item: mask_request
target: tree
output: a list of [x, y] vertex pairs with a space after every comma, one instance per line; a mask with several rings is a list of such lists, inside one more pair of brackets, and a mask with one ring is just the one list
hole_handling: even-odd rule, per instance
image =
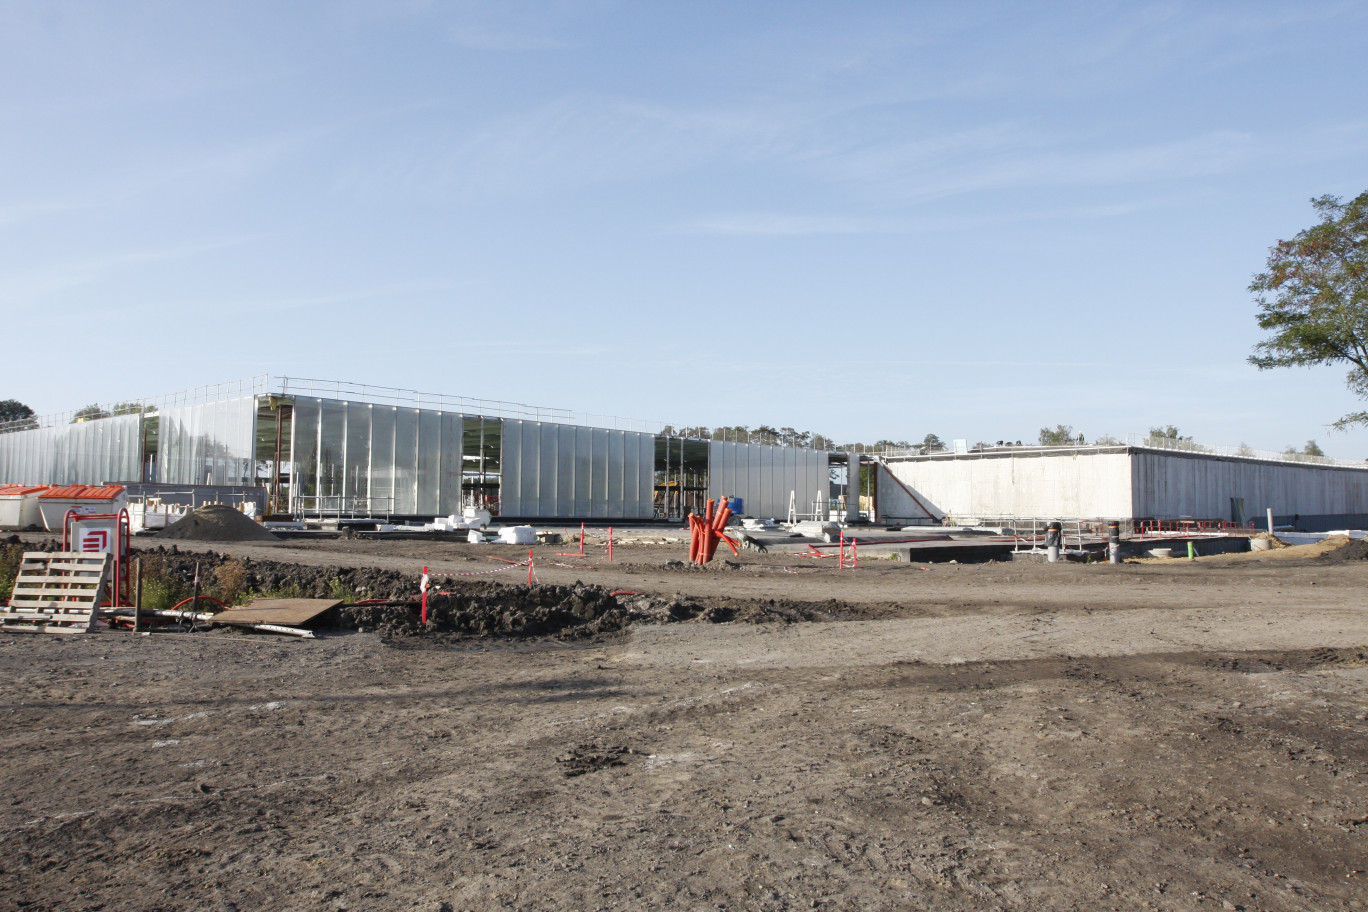
[[110, 413], [101, 408], [98, 404], [91, 404], [77, 411], [73, 416], [72, 423], [77, 423], [85, 421], [101, 419], [110, 417]]
[[16, 421], [24, 421], [35, 417], [35, 411], [25, 404], [13, 399], [0, 400], [0, 423]]
[[1039, 445], [1044, 446], [1061, 446], [1074, 444], [1077, 436], [1072, 426], [1059, 424], [1055, 429], [1041, 428], [1039, 435]]
[[[1328, 195], [1310, 200], [1322, 220], [1288, 241], [1279, 241], [1270, 249], [1266, 271], [1256, 275], [1249, 287], [1259, 306], [1258, 327], [1271, 332], [1271, 336], [1256, 345], [1248, 361], [1259, 368], [1348, 364], [1347, 386], [1358, 396], [1368, 399], [1368, 190], [1346, 204], [1337, 197]], [[1359, 411], [1339, 418], [1334, 427], [1341, 428], [1368, 423], [1368, 411]]]
[[1302, 451], [1302, 455], [1314, 457], [1323, 457], [1326, 455], [1314, 439], [1308, 440]]
[[126, 401], [113, 404], [110, 409], [110, 414], [117, 416], [123, 415], [151, 413], [156, 411], [155, 407], [132, 401]]
[[936, 434], [928, 433], [924, 438], [920, 445], [926, 453], [944, 452], [947, 448], [941, 439]]
[[1153, 446], [1173, 445], [1182, 442], [1191, 442], [1191, 437], [1185, 437], [1181, 436], [1177, 427], [1172, 425], [1167, 426], [1151, 427], [1145, 444]]

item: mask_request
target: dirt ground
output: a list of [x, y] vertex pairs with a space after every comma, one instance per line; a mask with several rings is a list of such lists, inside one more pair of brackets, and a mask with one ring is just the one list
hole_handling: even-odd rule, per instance
[[[844, 573], [827, 561], [749, 552], [701, 571], [683, 567], [683, 545], [619, 545], [613, 562], [555, 556], [561, 545], [536, 548], [538, 583], [713, 607], [686, 620], [645, 619], [582, 639], [325, 632], [315, 641], [228, 632], [54, 636], [0, 634], [5, 800], [0, 810], [0, 909], [61, 910], [790, 910], [1368, 910], [1368, 563], [1306, 549], [1128, 564], [923, 564], [868, 560]], [[374, 568], [412, 575], [428, 565], [442, 588], [523, 582], [525, 548], [356, 540], [176, 546], [323, 568]]]

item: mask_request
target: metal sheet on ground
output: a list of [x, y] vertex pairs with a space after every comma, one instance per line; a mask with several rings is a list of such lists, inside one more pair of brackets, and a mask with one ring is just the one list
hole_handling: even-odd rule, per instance
[[306, 623], [330, 609], [343, 603], [337, 599], [266, 598], [255, 600], [243, 607], [226, 610], [214, 615], [213, 624], [238, 625], [266, 624], [286, 626], [298, 626]]

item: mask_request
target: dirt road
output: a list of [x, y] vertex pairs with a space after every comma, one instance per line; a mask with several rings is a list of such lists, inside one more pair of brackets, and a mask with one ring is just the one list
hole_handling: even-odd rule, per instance
[[[227, 633], [0, 637], [6, 802], [0, 813], [0, 909], [207, 910], [594, 909], [1305, 910], [1368, 909], [1368, 617], [1363, 598], [1368, 562], [1290, 557], [1104, 566], [866, 564], [844, 574], [769, 555], [743, 555], [736, 567], [694, 571], [674, 567], [679, 548], [620, 548], [612, 565], [538, 557], [538, 579], [701, 599], [829, 604], [834, 622], [639, 625], [587, 644], [470, 639], [452, 644], [345, 632], [306, 642]], [[255, 559], [463, 572], [490, 567], [489, 551], [466, 545], [339, 543], [209, 546]]]

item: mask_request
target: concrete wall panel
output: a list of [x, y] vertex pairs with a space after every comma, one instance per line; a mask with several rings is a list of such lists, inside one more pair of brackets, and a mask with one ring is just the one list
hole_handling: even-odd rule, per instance
[[[1129, 460], [1124, 450], [1106, 451], [1064, 451], [1053, 453], [956, 457], [938, 456], [887, 463], [887, 470], [914, 492], [934, 515], [958, 517], [1071, 517], [1086, 518], [1129, 517], [1132, 506]], [[911, 499], [892, 485], [880, 484], [877, 509], [880, 520], [914, 520], [926, 514], [912, 508]], [[910, 515], [898, 515], [897, 510], [909, 511]]]

